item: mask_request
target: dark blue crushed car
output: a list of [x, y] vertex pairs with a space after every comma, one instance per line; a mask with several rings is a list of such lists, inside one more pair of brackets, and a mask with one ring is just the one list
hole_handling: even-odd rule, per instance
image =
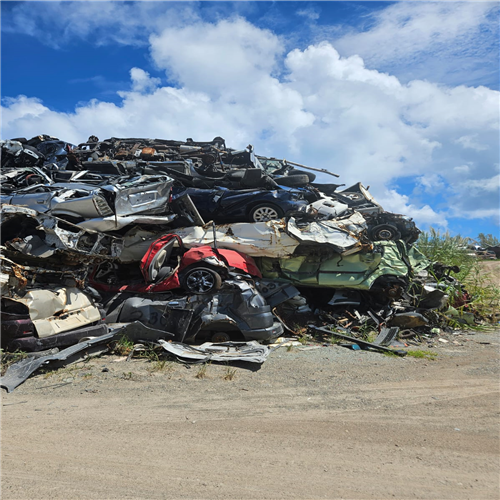
[[173, 187], [173, 200], [182, 195], [188, 194], [195, 205], [202, 218], [206, 221], [212, 220], [216, 223], [245, 222], [262, 222], [280, 218], [299, 212], [304, 211], [308, 204], [301, 191], [285, 187], [274, 190], [256, 189], [232, 190], [221, 187], [210, 189], [186, 188]]
[[36, 147], [45, 157], [44, 164], [57, 164], [59, 167], [64, 168], [68, 165], [68, 152], [72, 149], [77, 147], [73, 144], [58, 140], [53, 140], [51, 141], [44, 141], [38, 144]]

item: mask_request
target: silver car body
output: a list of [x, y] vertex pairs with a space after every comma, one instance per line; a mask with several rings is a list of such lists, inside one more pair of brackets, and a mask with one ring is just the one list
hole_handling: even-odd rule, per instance
[[2, 203], [28, 207], [43, 213], [49, 213], [55, 216], [69, 216], [79, 218], [89, 219], [113, 216], [127, 216], [142, 213], [164, 213], [167, 209], [173, 179], [167, 176], [138, 176], [131, 179], [120, 179], [115, 183], [98, 186], [76, 183], [55, 183], [51, 185], [36, 185], [20, 190], [16, 194], [2, 198]]
[[[239, 251], [253, 257], [273, 257], [277, 258], [291, 256], [300, 244], [326, 244], [332, 246], [334, 250], [342, 255], [346, 255], [357, 252], [363, 247], [359, 239], [359, 233], [367, 226], [361, 214], [355, 213], [343, 219], [311, 222], [301, 224], [295, 218], [275, 220], [257, 223], [241, 223], [227, 224], [215, 226], [215, 237], [217, 245], [221, 248], [225, 248]], [[147, 250], [149, 246], [160, 234], [156, 231], [148, 231], [138, 228], [133, 228], [123, 236], [123, 247], [119, 260], [123, 262], [139, 261]], [[180, 236], [186, 248], [214, 244], [214, 230], [211, 224], [207, 225], [175, 229], [171, 231]]]

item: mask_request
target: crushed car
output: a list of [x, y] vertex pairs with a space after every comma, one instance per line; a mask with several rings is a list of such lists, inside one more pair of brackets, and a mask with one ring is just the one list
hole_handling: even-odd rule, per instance
[[162, 292], [182, 287], [185, 291], [196, 294], [203, 294], [218, 290], [221, 286], [223, 281], [233, 272], [241, 273], [258, 278], [262, 277], [252, 258], [235, 250], [221, 249], [206, 245], [185, 250], [182, 240], [177, 234], [167, 234], [152, 243], [143, 256], [140, 263], [124, 264], [109, 262], [104, 262], [98, 265], [89, 277], [89, 282], [95, 289], [105, 292], [127, 292], [150, 293]]
[[206, 222], [211, 220], [217, 223], [238, 222], [263, 222], [282, 218], [305, 210], [308, 204], [301, 191], [290, 189], [264, 190], [259, 189], [233, 190], [222, 188], [208, 189], [188, 188], [180, 190], [173, 188], [174, 199], [177, 194], [188, 194], [202, 217]]
[[10, 391], [43, 364], [67, 359], [90, 348], [102, 349], [104, 343], [122, 333], [136, 340], [151, 342], [177, 358], [211, 359], [213, 354], [183, 344], [243, 342], [245, 347], [225, 349], [232, 357], [251, 356], [261, 363], [270, 351], [257, 348], [247, 342], [270, 343], [284, 334], [306, 330], [312, 335], [335, 335], [350, 342], [370, 327], [378, 333], [374, 343], [362, 338], [358, 344], [378, 352], [402, 353], [398, 341], [430, 333], [446, 314], [466, 310], [471, 299], [466, 289], [449, 274], [458, 271], [427, 260], [415, 246], [420, 232], [412, 218], [385, 211], [361, 182], [349, 185], [321, 181], [328, 175], [340, 177], [329, 170], [256, 154], [252, 145], [233, 150], [220, 135], [209, 141], [111, 137], [100, 141], [95, 135], [76, 145], [48, 134], [27, 139], [21, 137], [2, 141], [0, 189], [2, 207], [0, 268], [2, 349], [35, 352], [47, 349], [66, 348], [59, 354], [47, 354], [42, 361], [25, 361], [11, 371], [2, 385]]

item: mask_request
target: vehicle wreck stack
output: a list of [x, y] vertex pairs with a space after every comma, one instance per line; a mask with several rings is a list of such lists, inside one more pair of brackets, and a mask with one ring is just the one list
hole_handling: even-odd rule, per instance
[[[104, 343], [126, 333], [135, 339], [158, 343], [232, 343], [239, 360], [244, 352], [255, 353], [255, 347], [237, 350], [235, 342], [272, 342], [284, 335], [308, 333], [321, 340], [336, 332], [344, 338], [361, 338], [369, 329], [377, 335], [373, 343], [362, 337], [362, 348], [389, 349], [403, 339], [431, 333], [436, 312], [448, 307], [447, 284], [459, 286], [450, 274], [458, 270], [428, 261], [415, 246], [420, 231], [409, 217], [384, 211], [360, 182], [342, 190], [343, 184], [317, 182], [315, 172], [338, 177], [330, 172], [281, 159], [256, 156], [251, 145], [242, 150], [229, 149], [221, 136], [205, 142], [113, 137], [100, 142], [94, 135], [78, 146], [47, 135], [2, 141], [2, 169], [1, 178], [2, 226], [1, 231], [2, 349], [35, 352], [56, 348], [68, 348], [88, 337], [102, 338]], [[465, 289], [460, 299], [467, 302]]]

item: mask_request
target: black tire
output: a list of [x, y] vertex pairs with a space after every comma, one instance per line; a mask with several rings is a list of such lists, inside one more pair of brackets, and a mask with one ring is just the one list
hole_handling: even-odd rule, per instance
[[313, 172], [308, 172], [296, 169], [292, 169], [292, 170], [288, 172], [288, 176], [294, 175], [292, 176], [299, 175], [306, 175], [308, 178], [310, 183], [314, 182], [316, 179], [316, 174], [312, 173]]
[[338, 193], [338, 194], [351, 202], [351, 203], [356, 204], [362, 203], [367, 201], [365, 197], [360, 193], [353, 192], [349, 193], [345, 193], [341, 192], [343, 193]]
[[222, 284], [222, 278], [218, 272], [208, 267], [198, 266], [196, 266], [191, 268], [182, 274], [181, 281], [181, 286], [188, 292], [196, 294], [204, 294], [213, 292], [219, 290]]
[[211, 336], [210, 340], [212, 343], [216, 343], [229, 342], [231, 339], [230, 335], [226, 332], [216, 332]]
[[279, 184], [288, 187], [301, 187], [306, 186], [309, 182], [309, 177], [306, 175], [291, 175], [287, 176], [274, 177], [274, 180]]
[[397, 228], [389, 224], [380, 224], [370, 229], [369, 234], [372, 241], [392, 241], [396, 240], [401, 239], [401, 235]]
[[265, 176], [262, 180], [262, 187], [263, 187], [269, 190], [274, 190], [279, 188], [279, 187], [275, 180], [269, 176]]
[[273, 220], [280, 219], [284, 216], [283, 210], [279, 207], [270, 203], [262, 203], [255, 206], [250, 210], [249, 215], [249, 222], [264, 222], [269, 220]]

